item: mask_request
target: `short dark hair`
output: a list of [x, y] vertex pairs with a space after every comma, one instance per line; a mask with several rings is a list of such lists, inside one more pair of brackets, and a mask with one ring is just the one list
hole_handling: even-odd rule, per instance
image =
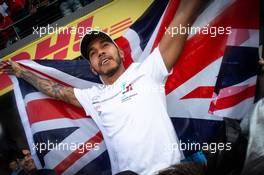
[[205, 175], [205, 167], [204, 165], [193, 162], [185, 162], [187, 163], [182, 163], [171, 166], [168, 168], [159, 172], [158, 175]]

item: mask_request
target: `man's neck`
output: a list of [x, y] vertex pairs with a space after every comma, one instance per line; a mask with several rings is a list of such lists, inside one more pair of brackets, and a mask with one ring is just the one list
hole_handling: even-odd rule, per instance
[[123, 65], [111, 76], [106, 76], [102, 75], [101, 78], [104, 84], [107, 85], [112, 85], [125, 71], [125, 69]]

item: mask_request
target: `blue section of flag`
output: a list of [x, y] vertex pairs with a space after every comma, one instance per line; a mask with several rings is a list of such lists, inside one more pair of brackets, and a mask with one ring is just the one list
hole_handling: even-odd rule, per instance
[[158, 23], [164, 12], [169, 1], [167, 0], [155, 0], [142, 16], [130, 27], [132, 30], [136, 31], [140, 38], [140, 46], [142, 50], [144, 50], [146, 46]]
[[81, 169], [76, 175], [111, 175], [111, 167], [108, 152], [106, 151], [104, 152], [94, 160]]
[[227, 46], [225, 50], [225, 52], [222, 63], [219, 73], [215, 89], [215, 92], [218, 93], [221, 89], [238, 84], [256, 75], [257, 75], [258, 59], [259, 59], [258, 54], [258, 48], [246, 47], [231, 46]]
[[[79, 128], [77, 127], [71, 127], [67, 128], [55, 129], [46, 131], [38, 132], [33, 135], [34, 142], [36, 146], [38, 146], [37, 154], [43, 168], [45, 165], [44, 156], [57, 145], [63, 140], [71, 134], [76, 130]], [[43, 145], [38, 145], [41, 143]]]
[[[201, 146], [204, 142], [209, 144], [213, 142], [217, 143], [220, 142], [224, 142], [225, 140], [225, 130], [224, 123], [223, 121], [207, 120], [202, 119], [182, 118], [173, 118], [175, 117], [171, 118], [171, 119], [175, 129], [178, 137], [181, 143], [183, 143], [183, 148], [186, 147], [191, 147], [191, 143], [199, 143]], [[196, 152], [201, 150], [190, 149], [183, 150], [183, 152], [186, 157], [190, 156]]]
[[27, 82], [24, 80], [20, 78], [18, 78], [18, 80], [20, 87], [21, 93], [23, 98], [25, 98], [26, 95], [30, 93], [36, 92], [40, 92], [39, 91]]
[[85, 59], [81, 59], [79, 60], [63, 60], [65, 61], [57, 60], [45, 60], [35, 61], [38, 63], [44, 66], [52, 67], [63, 72], [73, 76], [81, 79], [98, 83], [101, 83], [100, 77], [92, 73], [89, 62]]

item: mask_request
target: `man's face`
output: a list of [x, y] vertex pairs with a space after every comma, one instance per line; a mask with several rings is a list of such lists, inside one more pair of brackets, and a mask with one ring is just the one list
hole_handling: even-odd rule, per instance
[[24, 156], [24, 157], [21, 161], [20, 163], [22, 167], [26, 172], [30, 172], [36, 169], [36, 167], [33, 159], [32, 158], [31, 154], [29, 150], [22, 150], [22, 152]]
[[89, 57], [92, 69], [100, 75], [111, 76], [119, 69], [122, 61], [121, 55], [123, 55], [123, 54], [112, 42], [102, 38], [97, 38], [89, 44], [87, 52]]
[[16, 161], [13, 161], [9, 163], [9, 168], [13, 171], [17, 170], [18, 169], [18, 165]]

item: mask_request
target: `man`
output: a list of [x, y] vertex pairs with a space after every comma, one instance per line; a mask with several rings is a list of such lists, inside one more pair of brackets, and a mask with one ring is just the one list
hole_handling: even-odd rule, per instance
[[[245, 127], [246, 126], [246, 131], [248, 131], [248, 136], [249, 138], [247, 148], [246, 159], [244, 165], [243, 170], [241, 174], [244, 175], [250, 174], [251, 175], [256, 175], [261, 174], [264, 170], [264, 138], [262, 133], [264, 132], [264, 93], [263, 89], [264, 85], [264, 59], [260, 58], [259, 62], [260, 66], [260, 73], [258, 76], [258, 82], [259, 86], [257, 94], [258, 94], [257, 99], [257, 101], [252, 112], [249, 117], [248, 121], [244, 122], [244, 123], [248, 122], [243, 126]], [[245, 130], [245, 128], [243, 128], [241, 129]], [[243, 119], [242, 122], [243, 124]]]
[[36, 166], [29, 150], [25, 149], [22, 150], [23, 157], [24, 158], [20, 159], [20, 165], [22, 169], [23, 170], [19, 172], [18, 175], [56, 175], [56, 172], [54, 170], [46, 169], [41, 169], [37, 170]]
[[9, 168], [12, 172], [11, 171], [11, 175], [18, 175], [18, 173], [20, 170], [17, 160], [11, 160], [9, 163]]
[[62, 15], [65, 16], [69, 15], [73, 12], [82, 8], [82, 5], [80, 1], [78, 0], [60, 0], [60, 2], [59, 7]]
[[15, 40], [15, 32], [13, 28], [12, 27], [13, 22], [10, 16], [8, 15], [3, 15], [1, 12], [0, 14], [0, 39], [1, 37], [0, 45], [0, 49], [4, 49], [7, 45], [9, 43], [10, 43]]
[[[126, 71], [122, 61], [124, 57], [123, 51], [119, 49], [112, 39], [104, 32], [93, 31], [84, 36], [81, 43], [81, 53], [90, 63], [91, 69], [94, 73], [99, 75], [104, 84], [102, 87], [94, 87], [90, 89], [75, 89], [70, 87], [66, 87], [52, 81], [41, 78], [23, 68], [15, 62], [11, 62], [11, 66], [2, 66], [4, 72], [13, 73], [18, 77], [23, 78], [45, 94], [76, 106], [83, 107], [87, 114], [91, 115], [103, 134], [110, 158], [113, 175], [114, 174], [125, 172], [130, 170], [141, 175], [148, 175], [156, 173], [160, 170], [180, 162], [180, 150], [174, 145], [177, 145], [177, 137], [167, 112], [164, 86], [166, 79], [180, 55], [188, 34], [180, 34], [173, 36], [170, 32], [166, 32], [159, 45], [143, 63], [133, 63]], [[173, 19], [169, 27], [188, 26], [192, 24], [198, 13], [202, 0], [182, 0], [176, 14]]]

